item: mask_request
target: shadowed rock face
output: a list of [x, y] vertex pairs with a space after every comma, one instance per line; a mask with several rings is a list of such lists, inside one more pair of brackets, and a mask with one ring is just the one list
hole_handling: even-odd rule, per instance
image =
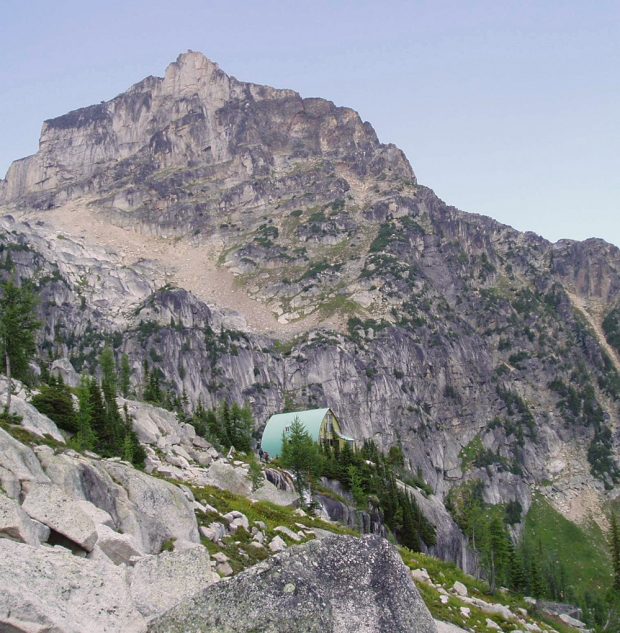
[[150, 633], [301, 633], [343, 633], [353, 631], [361, 633], [436, 633], [435, 625], [415, 586], [408, 571], [393, 548], [385, 540], [378, 537], [355, 538], [335, 536], [284, 552], [224, 583], [213, 586], [185, 601], [153, 621], [149, 628]]

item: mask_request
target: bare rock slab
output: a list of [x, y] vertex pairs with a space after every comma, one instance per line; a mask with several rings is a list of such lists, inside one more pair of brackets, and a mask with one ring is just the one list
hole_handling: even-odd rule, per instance
[[436, 626], [414, 585], [410, 575], [397, 553], [387, 541], [375, 536], [363, 537], [334, 536], [322, 541], [315, 541], [279, 554], [228, 580], [211, 586], [156, 618], [149, 624], [149, 633], [302, 633], [435, 633]]
[[141, 614], [147, 618], [160, 614], [177, 604], [182, 600], [198, 592], [219, 579], [218, 575], [211, 570], [209, 552], [204, 548], [201, 547], [171, 552], [164, 552], [157, 556], [148, 556], [136, 562], [131, 573], [131, 596], [134, 603]]
[[37, 527], [27, 514], [22, 509], [17, 502], [0, 493], [0, 538], [7, 538], [33, 545], [38, 545], [40, 541], [38, 536], [39, 534]]
[[147, 623], [131, 602], [125, 578], [125, 570], [110, 563], [79, 558], [60, 548], [35, 547], [5, 539], [0, 539], [0, 631], [48, 631], [56, 633], [110, 633], [120, 631], [124, 633], [144, 633]]
[[85, 513], [77, 501], [69, 497], [57, 485], [44, 483], [33, 483], [25, 499], [22, 508], [30, 517], [40, 522], [64, 536], [86, 551], [92, 551], [98, 537], [95, 525], [91, 518]]

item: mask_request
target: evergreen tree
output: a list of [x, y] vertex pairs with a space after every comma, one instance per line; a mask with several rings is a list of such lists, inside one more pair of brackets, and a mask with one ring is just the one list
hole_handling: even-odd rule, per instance
[[56, 423], [61, 428], [67, 431], [74, 433], [78, 431], [78, 423], [71, 393], [69, 389], [64, 383], [61, 378], [56, 379], [52, 376], [50, 376], [48, 385], [42, 385], [38, 394], [34, 395], [31, 401], [32, 405]]
[[321, 456], [317, 445], [313, 440], [297, 416], [291, 425], [289, 434], [283, 433], [283, 440], [280, 458], [283, 465], [292, 471], [295, 479], [295, 485], [301, 501], [305, 505], [304, 498], [306, 491], [311, 492], [312, 479], [321, 472]]
[[530, 591], [534, 597], [544, 597], [546, 593], [545, 586], [537, 556], [531, 556], [529, 563], [530, 563]]
[[131, 370], [129, 362], [129, 358], [127, 354], [123, 354], [121, 359], [120, 380], [120, 390], [123, 397], [126, 398], [130, 395], [130, 388]]
[[156, 367], [154, 370], [147, 374], [148, 380], [143, 396], [145, 401], [155, 404], [162, 404], [162, 389], [161, 391], [159, 370]]
[[134, 451], [133, 453], [134, 445], [130, 434], [126, 434], [123, 443], [122, 455], [122, 459], [128, 462], [132, 463], [134, 459]]
[[92, 408], [90, 396], [90, 379], [86, 376], [82, 376], [77, 391], [78, 402], [77, 423], [77, 432], [75, 440], [78, 450], [95, 450], [97, 439], [92, 427]]
[[106, 444], [102, 439], [106, 434], [106, 412], [101, 391], [97, 383], [93, 378], [88, 381], [88, 395], [90, 422], [91, 427], [96, 439], [95, 449], [102, 454], [108, 454], [104, 451], [106, 448]]
[[101, 386], [106, 404], [111, 404], [114, 400], [114, 406], [116, 407], [115, 401], [117, 390], [117, 384], [116, 365], [113, 351], [111, 347], [106, 346], [100, 356], [99, 361], [102, 376], [101, 381]]
[[242, 407], [235, 403], [229, 410], [228, 437], [230, 443], [237, 451], [247, 452], [251, 452], [252, 432], [254, 428], [254, 423], [249, 406]]
[[265, 479], [261, 466], [255, 456], [251, 451], [249, 454], [249, 476], [252, 486], [252, 490], [253, 492], [257, 490], [264, 485]]
[[504, 523], [498, 513], [494, 512], [489, 524], [488, 535], [489, 542], [488, 547], [489, 554], [488, 559], [489, 563], [488, 568], [490, 586], [492, 591], [495, 591], [497, 584], [506, 584], [509, 574], [510, 550], [511, 542]]
[[367, 503], [367, 498], [363, 486], [363, 480], [356, 466], [350, 465], [348, 468], [348, 477], [350, 484], [350, 489], [355, 502], [359, 506], [365, 506]]
[[124, 435], [122, 452], [123, 458], [138, 467], [143, 468], [145, 464], [146, 456], [146, 452], [144, 448], [140, 443], [137, 435], [133, 429], [131, 418], [129, 414], [127, 404], [124, 404], [123, 408], [124, 414]]
[[222, 443], [221, 438], [222, 436], [218, 419], [217, 413], [213, 410], [209, 410], [205, 415], [205, 422], [207, 430], [208, 436], [212, 441], [218, 443], [220, 446]]
[[35, 352], [35, 336], [40, 324], [35, 315], [36, 299], [30, 285], [25, 284], [21, 287], [16, 286], [11, 279], [0, 285], [1, 296], [0, 301], [0, 355], [8, 381], [6, 405], [5, 410], [10, 413], [12, 386], [12, 377], [28, 382], [29, 376], [29, 363]]
[[517, 591], [522, 592], [526, 590], [526, 577], [523, 559], [520, 553], [516, 552], [514, 546], [511, 549], [510, 559], [509, 586]]

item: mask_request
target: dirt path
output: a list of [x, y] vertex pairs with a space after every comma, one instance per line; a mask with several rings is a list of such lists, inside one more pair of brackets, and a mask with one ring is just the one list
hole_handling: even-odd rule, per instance
[[117, 252], [124, 265], [129, 267], [142, 260], [156, 261], [158, 271], [170, 282], [191, 292], [206, 303], [237, 312], [245, 318], [250, 330], [275, 336], [285, 339], [307, 330], [314, 324], [306, 320], [301, 322], [285, 324], [279, 323], [275, 315], [268, 306], [251, 298], [237, 283], [235, 277], [230, 271], [217, 266], [216, 261], [218, 254], [209, 244], [196, 244], [180, 238], [168, 239], [141, 233], [111, 224], [87, 206], [86, 201], [71, 203], [63, 207], [40, 213], [31, 212], [13, 213], [18, 218], [43, 220], [59, 232], [84, 244], [102, 247]]

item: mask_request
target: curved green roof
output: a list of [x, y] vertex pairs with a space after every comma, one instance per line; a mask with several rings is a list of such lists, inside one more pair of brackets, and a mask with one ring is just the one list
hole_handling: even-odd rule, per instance
[[279, 457], [282, 446], [282, 435], [285, 429], [291, 425], [296, 417], [300, 420], [309, 434], [315, 442], [319, 442], [321, 423], [330, 409], [328, 408], [316, 409], [278, 414], [271, 416], [266, 425], [262, 435], [261, 446], [263, 450], [268, 453], [271, 458]]

